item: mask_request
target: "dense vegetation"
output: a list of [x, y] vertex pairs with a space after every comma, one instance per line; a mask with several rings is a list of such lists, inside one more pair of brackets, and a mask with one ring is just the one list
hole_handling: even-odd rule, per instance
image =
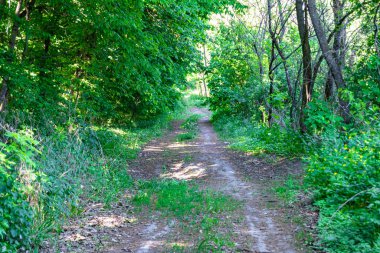
[[181, 91], [188, 86], [186, 75], [199, 69], [201, 57], [196, 45], [205, 41], [206, 21], [210, 14], [227, 11], [229, 5], [234, 5], [236, 1], [182, 0], [122, 0], [81, 1], [67, 0], [50, 1], [44, 0], [0, 0], [0, 139], [0, 248], [3, 253], [37, 248], [51, 231], [59, 231], [62, 219], [81, 213], [83, 201], [101, 201], [108, 204], [118, 197], [122, 190], [132, 184], [126, 169], [126, 159], [133, 159], [142, 145], [159, 134], [173, 116], [172, 112], [180, 109]]
[[379, 136], [380, 96], [379, 1], [340, 0], [322, 1], [309, 0], [283, 1], [266, 0], [261, 2], [250, 2], [245, 13], [220, 17], [209, 39], [208, 48], [212, 55], [208, 65], [208, 82], [211, 96], [209, 100], [214, 112], [214, 123], [218, 131], [231, 142], [233, 148], [256, 153], [270, 153], [288, 157], [304, 157], [307, 162], [305, 185], [319, 210], [318, 234], [320, 239], [317, 246], [321, 250], [331, 252], [376, 252], [380, 250], [380, 172], [379, 167], [380, 141]]
[[[231, 141], [234, 148], [255, 153], [271, 153], [286, 157], [303, 157], [307, 162], [304, 184], [319, 211], [317, 248], [330, 252], [375, 252], [380, 250], [380, 44], [379, 32], [380, 1], [346, 0], [247, 1], [221, 0], [81, 0], [0, 0], [0, 248], [2, 252], [38, 249], [40, 243], [53, 231], [59, 232], [64, 219], [81, 213], [84, 201], [101, 201], [108, 205], [133, 183], [128, 174], [126, 160], [134, 158], [142, 145], [162, 132], [181, 107], [181, 92], [191, 85], [191, 76], [198, 76], [203, 95], [208, 95], [215, 126], [223, 136]], [[195, 213], [184, 213], [180, 215], [195, 217], [201, 212], [217, 212], [228, 208], [225, 197], [198, 191], [195, 186], [171, 181], [167, 182], [141, 182], [137, 186], [142, 193], [158, 198], [155, 208], [169, 212], [192, 209]], [[191, 116], [181, 126], [187, 132], [177, 137], [179, 141], [194, 138], [197, 130], [197, 116]], [[168, 206], [164, 197], [167, 191], [178, 193], [178, 206]], [[137, 195], [134, 203], [151, 206], [155, 204]], [[214, 219], [205, 216], [203, 222], [207, 230]], [[208, 249], [208, 243], [197, 246]], [[198, 100], [192, 105], [202, 105]]]

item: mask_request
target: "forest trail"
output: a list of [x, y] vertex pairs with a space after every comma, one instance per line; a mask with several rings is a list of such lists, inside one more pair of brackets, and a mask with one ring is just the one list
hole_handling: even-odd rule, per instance
[[[178, 122], [173, 124], [173, 129], [163, 137], [152, 141], [147, 145], [130, 167], [130, 173], [136, 179], [170, 178], [182, 180], [195, 180], [202, 188], [215, 190], [239, 200], [242, 204], [238, 211], [234, 212], [233, 217], [226, 216], [220, 219], [232, 220], [220, 233], [229, 234], [237, 245], [236, 252], [258, 252], [286, 253], [297, 252], [294, 245], [293, 230], [290, 225], [283, 224], [279, 218], [283, 215], [270, 206], [275, 200], [265, 187], [265, 181], [274, 176], [274, 168], [248, 155], [229, 150], [226, 143], [219, 141], [215, 132], [209, 120], [210, 112], [205, 109], [193, 108], [192, 113], [203, 115], [199, 122], [199, 133], [197, 138], [191, 141], [183, 142], [177, 142], [176, 137], [181, 131]], [[105, 209], [102, 205], [91, 208], [79, 219], [73, 222], [72, 226], [66, 227], [58, 243], [61, 252], [192, 252], [199, 235], [195, 233], [183, 233], [184, 229], [176, 218], [163, 218], [157, 210], [137, 210], [121, 201], [109, 209]], [[173, 251], [173, 245], [183, 245], [182, 251]]]

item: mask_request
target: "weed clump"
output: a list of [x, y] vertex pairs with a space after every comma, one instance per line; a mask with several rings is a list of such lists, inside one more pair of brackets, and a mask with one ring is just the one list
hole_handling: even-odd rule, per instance
[[197, 114], [194, 114], [187, 118], [181, 125], [181, 129], [184, 129], [186, 132], [178, 134], [177, 136], [177, 140], [180, 141], [192, 140], [193, 139], [197, 136], [198, 128], [198, 120], [199, 120], [201, 116]]
[[173, 216], [190, 226], [195, 231], [203, 230], [202, 235], [197, 246], [197, 250], [203, 252], [215, 251], [220, 252], [223, 247], [234, 247], [234, 243], [228, 238], [218, 233], [217, 229], [220, 224], [220, 216], [222, 213], [234, 211], [241, 204], [232, 198], [213, 191], [200, 190], [196, 184], [191, 182], [174, 180], [155, 180], [151, 181], [141, 181], [136, 184], [136, 193], [132, 200], [135, 205], [140, 206], [147, 206], [151, 210], [158, 210], [162, 212], [164, 216]]

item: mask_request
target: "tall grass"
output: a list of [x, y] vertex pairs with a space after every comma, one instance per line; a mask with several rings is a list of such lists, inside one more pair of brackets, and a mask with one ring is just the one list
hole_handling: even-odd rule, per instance
[[151, 139], [160, 135], [164, 129], [168, 127], [173, 115], [168, 114], [149, 120], [136, 122], [128, 127], [119, 127], [109, 128], [88, 126], [84, 124], [71, 124], [67, 127], [63, 126], [40, 130], [33, 129], [23, 130], [16, 130], [9, 127], [2, 129], [4, 133], [4, 138], [0, 146], [0, 179], [10, 186], [6, 188], [0, 187], [1, 200], [2, 206], [10, 206], [4, 211], [0, 206], [0, 211], [3, 215], [0, 219], [0, 247], [6, 251], [26, 250], [32, 248], [37, 249], [41, 242], [51, 236], [52, 231], [59, 232], [63, 223], [67, 218], [81, 213], [85, 204], [90, 201], [102, 202], [107, 206], [119, 197], [123, 190], [133, 185], [132, 180], [128, 174], [128, 161], [135, 158], [143, 145]]

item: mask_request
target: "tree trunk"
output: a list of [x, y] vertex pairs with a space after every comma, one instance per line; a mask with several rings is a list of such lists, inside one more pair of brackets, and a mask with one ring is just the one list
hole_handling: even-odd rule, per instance
[[296, 6], [297, 22], [299, 34], [301, 40], [302, 52], [302, 67], [303, 65], [302, 74], [303, 79], [301, 91], [302, 95], [299, 123], [300, 123], [301, 132], [305, 133], [306, 131], [305, 118], [304, 111], [307, 105], [311, 100], [313, 87], [312, 76], [311, 55], [311, 51], [309, 41], [309, 35], [308, 18], [306, 8], [304, 4], [303, 0], [296, 0]]
[[333, 0], [333, 5], [334, 21], [336, 29], [338, 29], [335, 34], [334, 38], [333, 49], [333, 54], [341, 70], [342, 73], [345, 65], [345, 54], [346, 32], [346, 24], [345, 22], [341, 23], [342, 18], [343, 14], [343, 8], [344, 6], [341, 0]]
[[378, 57], [380, 57], [380, 49], [379, 32], [379, 25], [377, 20], [379, 11], [380, 9], [380, 3], [376, 8], [373, 22], [374, 24], [374, 43], [375, 49], [377, 53]]
[[264, 75], [264, 69], [262, 61], [262, 55], [260, 51], [259, 51], [257, 46], [255, 42], [253, 45], [253, 47], [255, 52], [258, 58], [258, 62], [260, 75], [262, 78]]
[[330, 101], [333, 98], [334, 94], [334, 81], [333, 77], [331, 73], [331, 71], [328, 71], [326, 78], [325, 86], [324, 95], [326, 101]]
[[[271, 19], [272, 21], [272, 5], [270, 0], [268, 0], [268, 12], [269, 24], [268, 22], [270, 37], [271, 35], [272, 44], [276, 49], [281, 59], [282, 64], [284, 68], [286, 79], [288, 91], [288, 95], [291, 100], [291, 106], [289, 114], [292, 125], [295, 118], [295, 114], [294, 116], [296, 104], [295, 97], [293, 97], [293, 89], [289, 72], [287, 62], [287, 60], [281, 48], [278, 40], [276, 37], [276, 33], [277, 32], [273, 31], [272, 24]], [[280, 18], [281, 22], [281, 26], [280, 37], [282, 37], [285, 31], [285, 22], [282, 15], [282, 9], [280, 4], [279, 7], [279, 12], [281, 13]]]
[[[22, 5], [23, 0], [19, 0], [16, 7], [15, 14], [17, 16], [13, 23], [11, 35], [9, 42], [9, 49], [10, 55], [8, 59], [8, 63], [11, 63], [13, 60], [13, 54], [16, 43], [16, 39], [19, 32], [19, 21], [17, 20], [20, 16]], [[0, 112], [4, 111], [6, 107], [8, 102], [9, 87], [8, 82], [10, 77], [6, 76], [4, 77], [3, 77], [1, 90], [0, 97]]]
[[274, 50], [275, 48], [273, 43], [272, 42], [271, 51], [271, 57], [269, 67], [269, 80], [270, 84], [269, 95], [269, 103], [268, 118], [268, 122], [269, 128], [272, 124], [273, 119], [272, 96], [274, 92], [274, 71], [273, 66], [275, 59]]
[[[323, 55], [325, 59], [333, 77], [336, 85], [338, 89], [342, 89], [346, 87], [346, 85], [343, 77], [342, 70], [339, 64], [335, 58], [332, 51], [329, 46], [327, 38], [322, 26], [317, 10], [315, 0], [308, 0], [309, 2], [308, 7], [310, 15], [311, 20]], [[339, 105], [341, 113], [345, 123], [350, 123], [351, 121], [350, 111], [348, 102], [341, 98], [339, 94]]]

